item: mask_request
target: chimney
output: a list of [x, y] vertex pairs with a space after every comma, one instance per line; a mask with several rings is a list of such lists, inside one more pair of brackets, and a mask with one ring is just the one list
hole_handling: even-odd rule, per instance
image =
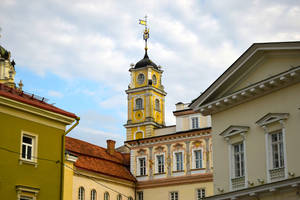
[[113, 155], [115, 152], [115, 143], [117, 143], [113, 140], [107, 140], [107, 152], [111, 155]]

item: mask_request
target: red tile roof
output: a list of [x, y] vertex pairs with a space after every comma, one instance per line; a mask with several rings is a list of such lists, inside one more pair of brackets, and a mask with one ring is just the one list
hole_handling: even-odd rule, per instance
[[75, 154], [78, 158], [75, 164], [76, 167], [95, 172], [115, 177], [131, 181], [136, 181], [135, 177], [131, 174], [129, 170], [130, 156], [127, 154], [123, 154], [117, 151], [112, 155], [107, 153], [106, 149], [71, 137], [66, 137], [65, 149], [73, 154]]
[[78, 117], [74, 114], [61, 109], [54, 106], [36, 98], [32, 95], [25, 94], [24, 92], [16, 89], [12, 88], [0, 83], [0, 96], [1, 96], [20, 102], [36, 107], [43, 109], [60, 114], [73, 118], [77, 118]]

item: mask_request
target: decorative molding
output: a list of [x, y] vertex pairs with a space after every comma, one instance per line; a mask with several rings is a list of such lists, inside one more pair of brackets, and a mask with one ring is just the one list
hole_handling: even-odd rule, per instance
[[256, 122], [257, 125], [263, 127], [275, 122], [278, 122], [283, 123], [283, 120], [287, 119], [289, 117], [289, 113], [269, 113], [267, 114], [261, 118]]
[[230, 126], [218, 135], [225, 137], [223, 138], [229, 138], [235, 135], [236, 135], [240, 134], [243, 138], [244, 135], [242, 134], [248, 132], [250, 128], [247, 126], [236, 126], [232, 125]]

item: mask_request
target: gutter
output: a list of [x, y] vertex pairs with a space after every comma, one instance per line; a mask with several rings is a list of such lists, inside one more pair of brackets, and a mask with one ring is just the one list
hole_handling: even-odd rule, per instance
[[60, 200], [64, 200], [64, 170], [65, 153], [65, 136], [79, 124], [80, 118], [81, 117], [76, 117], [75, 120], [76, 120], [75, 124], [74, 124], [67, 130], [66, 130], [62, 136], [62, 145], [61, 150], [62, 148], [61, 155], [61, 178], [60, 183], [61, 187], [60, 194]]

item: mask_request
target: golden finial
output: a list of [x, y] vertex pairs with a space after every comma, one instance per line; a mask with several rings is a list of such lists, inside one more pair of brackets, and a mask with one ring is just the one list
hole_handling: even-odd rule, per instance
[[144, 20], [140, 19], [139, 20], [139, 24], [144, 25], [145, 27], [144, 33], [143, 34], [143, 38], [145, 41], [145, 51], [149, 50], [148, 49], [147, 45], [147, 41], [149, 38], [149, 28], [147, 28], [147, 14], [144, 18]]

